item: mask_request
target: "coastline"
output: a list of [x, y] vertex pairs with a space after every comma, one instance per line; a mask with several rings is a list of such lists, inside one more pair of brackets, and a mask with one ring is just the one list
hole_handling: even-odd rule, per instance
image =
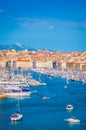
[[7, 98], [7, 96], [1, 93], [0, 94], [0, 99]]

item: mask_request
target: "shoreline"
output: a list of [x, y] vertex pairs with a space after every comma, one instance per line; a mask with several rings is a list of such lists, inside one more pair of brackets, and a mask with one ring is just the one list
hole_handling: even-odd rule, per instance
[[1, 93], [0, 94], [0, 99], [7, 98], [7, 96]]
[[59, 69], [39, 69], [41, 70], [37, 69], [33, 69], [32, 71], [37, 72], [42, 74], [51, 76], [56, 77], [66, 78], [66, 80], [78, 81], [86, 84], [86, 71], [82, 71], [69, 69], [63, 69], [65, 70]]

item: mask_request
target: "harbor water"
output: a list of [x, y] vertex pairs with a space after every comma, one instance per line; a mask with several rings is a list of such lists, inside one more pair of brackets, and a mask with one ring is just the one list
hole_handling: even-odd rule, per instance
[[[86, 128], [86, 84], [85, 84], [75, 81], [68, 80], [70, 81], [67, 83], [65, 78], [56, 77], [52, 77], [45, 75], [34, 73], [32, 73], [32, 75], [35, 79], [39, 79], [39, 77], [41, 81], [46, 83], [46, 85], [34, 86], [30, 86], [30, 91], [33, 93], [27, 98], [20, 98], [21, 113], [23, 114], [23, 119], [20, 121], [11, 121], [10, 119], [10, 115], [15, 112], [17, 111], [18, 104], [17, 103], [17, 98], [8, 98], [1, 100], [0, 101], [0, 130], [78, 130], [85, 130]], [[75, 118], [80, 120], [80, 123], [69, 123], [64, 120], [68, 118]], [[69, 104], [73, 105], [74, 109], [71, 111], [67, 111], [65, 107]]]

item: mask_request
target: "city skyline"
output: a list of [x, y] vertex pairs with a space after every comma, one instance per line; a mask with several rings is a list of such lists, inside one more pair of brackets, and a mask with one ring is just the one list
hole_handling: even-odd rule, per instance
[[7, 0], [1, 0], [0, 3], [0, 44], [16, 44], [21, 46], [23, 44], [27, 44], [31, 47], [37, 49], [47, 49], [51, 50], [68, 51], [86, 51], [86, 17], [85, 13], [86, 11], [85, 6], [86, 8], [86, 4], [85, 0], [79, 0], [78, 2], [73, 0], [69, 2], [68, 0], [21, 0]]

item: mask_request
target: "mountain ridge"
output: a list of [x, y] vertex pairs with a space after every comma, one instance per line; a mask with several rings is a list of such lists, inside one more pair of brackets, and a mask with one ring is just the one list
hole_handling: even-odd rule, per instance
[[27, 49], [29, 51], [37, 51], [37, 50], [31, 47], [30, 47], [27, 45], [19, 44], [21, 45], [17, 44], [0, 44], [0, 50], [12, 50], [13, 49], [17, 51], [21, 51]]

